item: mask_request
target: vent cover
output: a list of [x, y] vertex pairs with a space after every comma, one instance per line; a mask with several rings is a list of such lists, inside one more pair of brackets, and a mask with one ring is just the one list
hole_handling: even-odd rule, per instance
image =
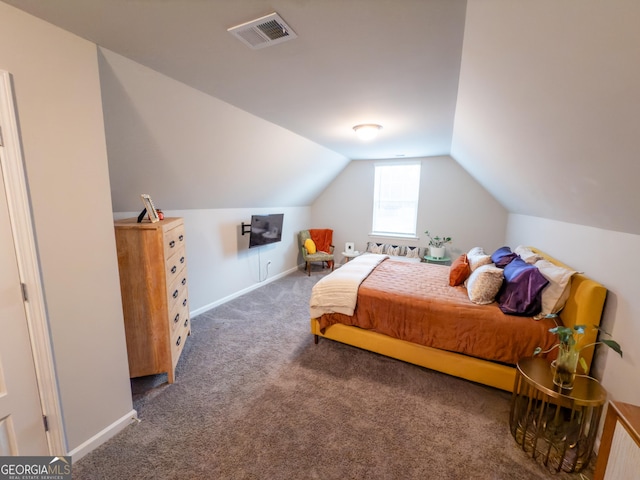
[[297, 38], [296, 34], [284, 21], [276, 12], [258, 19], [227, 29], [227, 31], [235, 36], [251, 49], [259, 49]]

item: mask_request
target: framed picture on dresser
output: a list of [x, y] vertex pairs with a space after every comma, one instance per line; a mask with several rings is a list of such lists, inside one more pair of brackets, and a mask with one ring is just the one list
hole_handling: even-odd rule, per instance
[[141, 198], [144, 205], [149, 218], [152, 223], [158, 222], [160, 219], [156, 209], [151, 198], [149, 194], [141, 194]]

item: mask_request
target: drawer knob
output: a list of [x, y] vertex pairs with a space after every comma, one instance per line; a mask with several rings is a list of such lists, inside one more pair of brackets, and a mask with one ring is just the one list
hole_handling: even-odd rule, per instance
[[186, 297], [183, 301], [182, 305], [185, 306], [187, 305], [187, 301]]
[[185, 262], [185, 258], [183, 255], [180, 259], [180, 263], [183, 264]]
[[174, 248], [175, 246], [175, 241], [173, 240], [172, 239], [169, 243], [170, 248]]
[[179, 336], [176, 342], [176, 346], [179, 346], [181, 342], [181, 336]]
[[179, 241], [181, 241], [181, 243], [184, 239], [184, 235], [180, 235], [179, 237]]
[[178, 292], [179, 294], [178, 290], [175, 290], [173, 294], [173, 298], [177, 298], [178, 296]]
[[174, 323], [178, 323], [179, 319], [179, 313], [177, 314], [176, 315], [174, 319]]
[[186, 285], [186, 278], [183, 278], [181, 283], [183, 284], [181, 285]]
[[186, 327], [188, 326], [188, 319], [189, 321], [188, 317], [186, 320], [185, 318], [184, 327]]
[[171, 273], [173, 274], [176, 273], [177, 267], [175, 266], [174, 265], [171, 269]]

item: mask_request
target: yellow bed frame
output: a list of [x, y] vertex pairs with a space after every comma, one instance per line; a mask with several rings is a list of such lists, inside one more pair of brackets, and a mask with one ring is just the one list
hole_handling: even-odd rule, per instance
[[[515, 367], [417, 344], [393, 338], [386, 335], [357, 327], [340, 324], [335, 324], [326, 328], [324, 334], [320, 332], [318, 319], [311, 317], [311, 330], [317, 344], [319, 337], [323, 337], [427, 368], [507, 391], [512, 391], [515, 379]], [[579, 345], [587, 345], [596, 342], [598, 332], [596, 328], [590, 328], [600, 324], [603, 309], [607, 291], [605, 287], [582, 274], [578, 273], [572, 277], [570, 296], [559, 316], [565, 326], [587, 325], [586, 333], [580, 339]], [[590, 367], [594, 352], [594, 346], [582, 350], [581, 355]], [[556, 265], [570, 268], [537, 249], [531, 249]]]

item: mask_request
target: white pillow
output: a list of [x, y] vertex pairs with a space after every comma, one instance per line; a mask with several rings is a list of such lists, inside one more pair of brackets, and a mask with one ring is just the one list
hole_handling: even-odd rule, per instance
[[378, 254], [383, 254], [384, 244], [382, 244], [370, 243], [367, 250], [371, 253]]
[[420, 252], [420, 248], [418, 247], [407, 247], [407, 251], [406, 256], [408, 258], [421, 258]]
[[541, 315], [558, 313], [564, 306], [570, 294], [571, 278], [577, 272], [556, 265], [545, 259], [534, 262], [536, 266], [549, 283], [542, 291], [542, 306]]
[[484, 251], [482, 247], [474, 247], [467, 253], [467, 257], [471, 272], [475, 271], [479, 266], [487, 265], [492, 263], [490, 255], [487, 255]]
[[496, 296], [502, 285], [504, 277], [503, 269], [496, 267], [495, 264], [487, 264], [476, 268], [465, 282], [469, 298], [473, 303], [480, 304], [489, 304], [494, 302]]
[[401, 247], [399, 246], [389, 246], [386, 253], [389, 255], [394, 256], [400, 256]]
[[515, 248], [514, 252], [522, 258], [526, 263], [531, 264], [535, 264], [537, 261], [545, 259], [542, 256], [532, 251], [529, 247], [523, 246], [519, 246]]

